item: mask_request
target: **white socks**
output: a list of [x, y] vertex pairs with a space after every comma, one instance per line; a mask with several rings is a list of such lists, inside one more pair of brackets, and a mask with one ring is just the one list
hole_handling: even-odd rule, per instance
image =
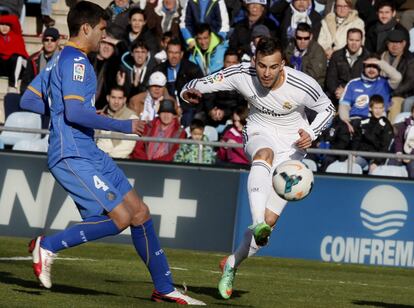
[[253, 223], [254, 224], [264, 222], [265, 216], [266, 203], [268, 199], [271, 188], [271, 167], [266, 161], [262, 160], [254, 160], [251, 166], [251, 169], [248, 177], [248, 181], [247, 185], [248, 191], [249, 201]]
[[260, 247], [256, 245], [256, 243], [252, 235], [251, 229], [247, 229], [244, 234], [244, 236], [242, 241], [237, 248], [233, 254], [229, 256], [228, 261], [231, 266], [235, 268], [236, 268], [241, 264], [243, 260], [256, 254]]

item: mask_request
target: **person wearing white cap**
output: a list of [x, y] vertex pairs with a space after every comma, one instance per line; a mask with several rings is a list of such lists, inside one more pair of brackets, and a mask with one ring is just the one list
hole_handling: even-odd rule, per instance
[[[150, 121], [154, 119], [157, 115], [160, 103], [163, 99], [167, 99], [174, 102], [175, 105], [177, 106], [176, 100], [170, 96], [166, 87], [167, 80], [165, 75], [161, 71], [156, 71], [151, 74], [149, 78], [147, 90], [136, 95], [131, 98], [129, 102], [129, 107], [136, 112], [140, 119], [146, 121]], [[178, 112], [178, 106], [177, 109]]]

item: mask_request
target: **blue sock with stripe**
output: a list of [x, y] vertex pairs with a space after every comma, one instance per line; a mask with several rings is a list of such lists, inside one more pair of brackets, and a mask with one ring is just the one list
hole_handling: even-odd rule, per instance
[[112, 235], [115, 235], [121, 232], [115, 224], [112, 219], [105, 215], [99, 216], [89, 217], [82, 222], [75, 224], [62, 231], [52, 235], [44, 237], [41, 242], [41, 247], [51, 251], [55, 253], [61, 250], [79, 245], [86, 242], [91, 241]]
[[136, 250], [147, 267], [150, 273], [156, 290], [163, 294], [167, 294], [173, 291], [174, 289], [172, 277], [167, 260], [163, 250], [160, 246], [159, 241], [154, 229], [152, 219], [151, 219], [141, 225], [137, 226], [131, 226], [131, 233], [133, 242]]

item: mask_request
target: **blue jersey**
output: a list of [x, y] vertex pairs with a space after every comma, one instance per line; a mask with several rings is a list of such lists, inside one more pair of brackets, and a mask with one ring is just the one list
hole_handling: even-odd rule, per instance
[[51, 123], [49, 140], [48, 161], [49, 168], [53, 166], [62, 158], [73, 157], [78, 157], [91, 158], [96, 153], [97, 149], [94, 139], [94, 129], [85, 127], [67, 121], [65, 114], [65, 103], [84, 104], [84, 108], [90, 109], [91, 111], [96, 112], [94, 105], [97, 81], [94, 70], [86, 55], [72, 43], [69, 41], [62, 51], [50, 61], [46, 67], [33, 81], [28, 89], [34, 92], [43, 98], [44, 102], [49, 104], [50, 108]]
[[341, 104], [345, 104], [351, 106], [350, 113], [350, 117], [356, 117], [369, 118], [369, 101], [371, 96], [376, 94], [382, 96], [384, 100], [385, 111], [387, 111], [390, 104], [390, 94], [392, 90], [389, 85], [388, 80], [382, 77], [378, 77], [376, 81], [372, 82], [366, 82], [361, 79], [363, 78], [357, 78], [350, 81], [346, 86], [342, 97], [339, 102]]

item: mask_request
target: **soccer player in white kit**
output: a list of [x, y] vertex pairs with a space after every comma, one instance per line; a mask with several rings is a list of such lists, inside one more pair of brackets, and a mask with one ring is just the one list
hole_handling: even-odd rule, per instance
[[[200, 79], [195, 79], [186, 84], [181, 93], [181, 97], [191, 103], [198, 103], [203, 93], [231, 90], [236, 90], [242, 94], [249, 103], [250, 110], [246, 125], [243, 132], [244, 149], [252, 161], [247, 185], [253, 224], [246, 230], [243, 240], [234, 253], [222, 261], [223, 274], [218, 286], [221, 296], [226, 299], [231, 297], [233, 286], [233, 282], [237, 268], [243, 260], [255, 254], [261, 246], [265, 246], [272, 231], [287, 202], [278, 196], [272, 188], [272, 178], [273, 170], [281, 163], [290, 159], [302, 159], [313, 141], [329, 124], [335, 113], [335, 108], [316, 81], [306, 74], [285, 66], [282, 47], [276, 39], [270, 38], [262, 38], [257, 46], [254, 63], [244, 63], [229, 67], [216, 73]], [[317, 112], [317, 116], [310, 125], [304, 112], [305, 106]]]

